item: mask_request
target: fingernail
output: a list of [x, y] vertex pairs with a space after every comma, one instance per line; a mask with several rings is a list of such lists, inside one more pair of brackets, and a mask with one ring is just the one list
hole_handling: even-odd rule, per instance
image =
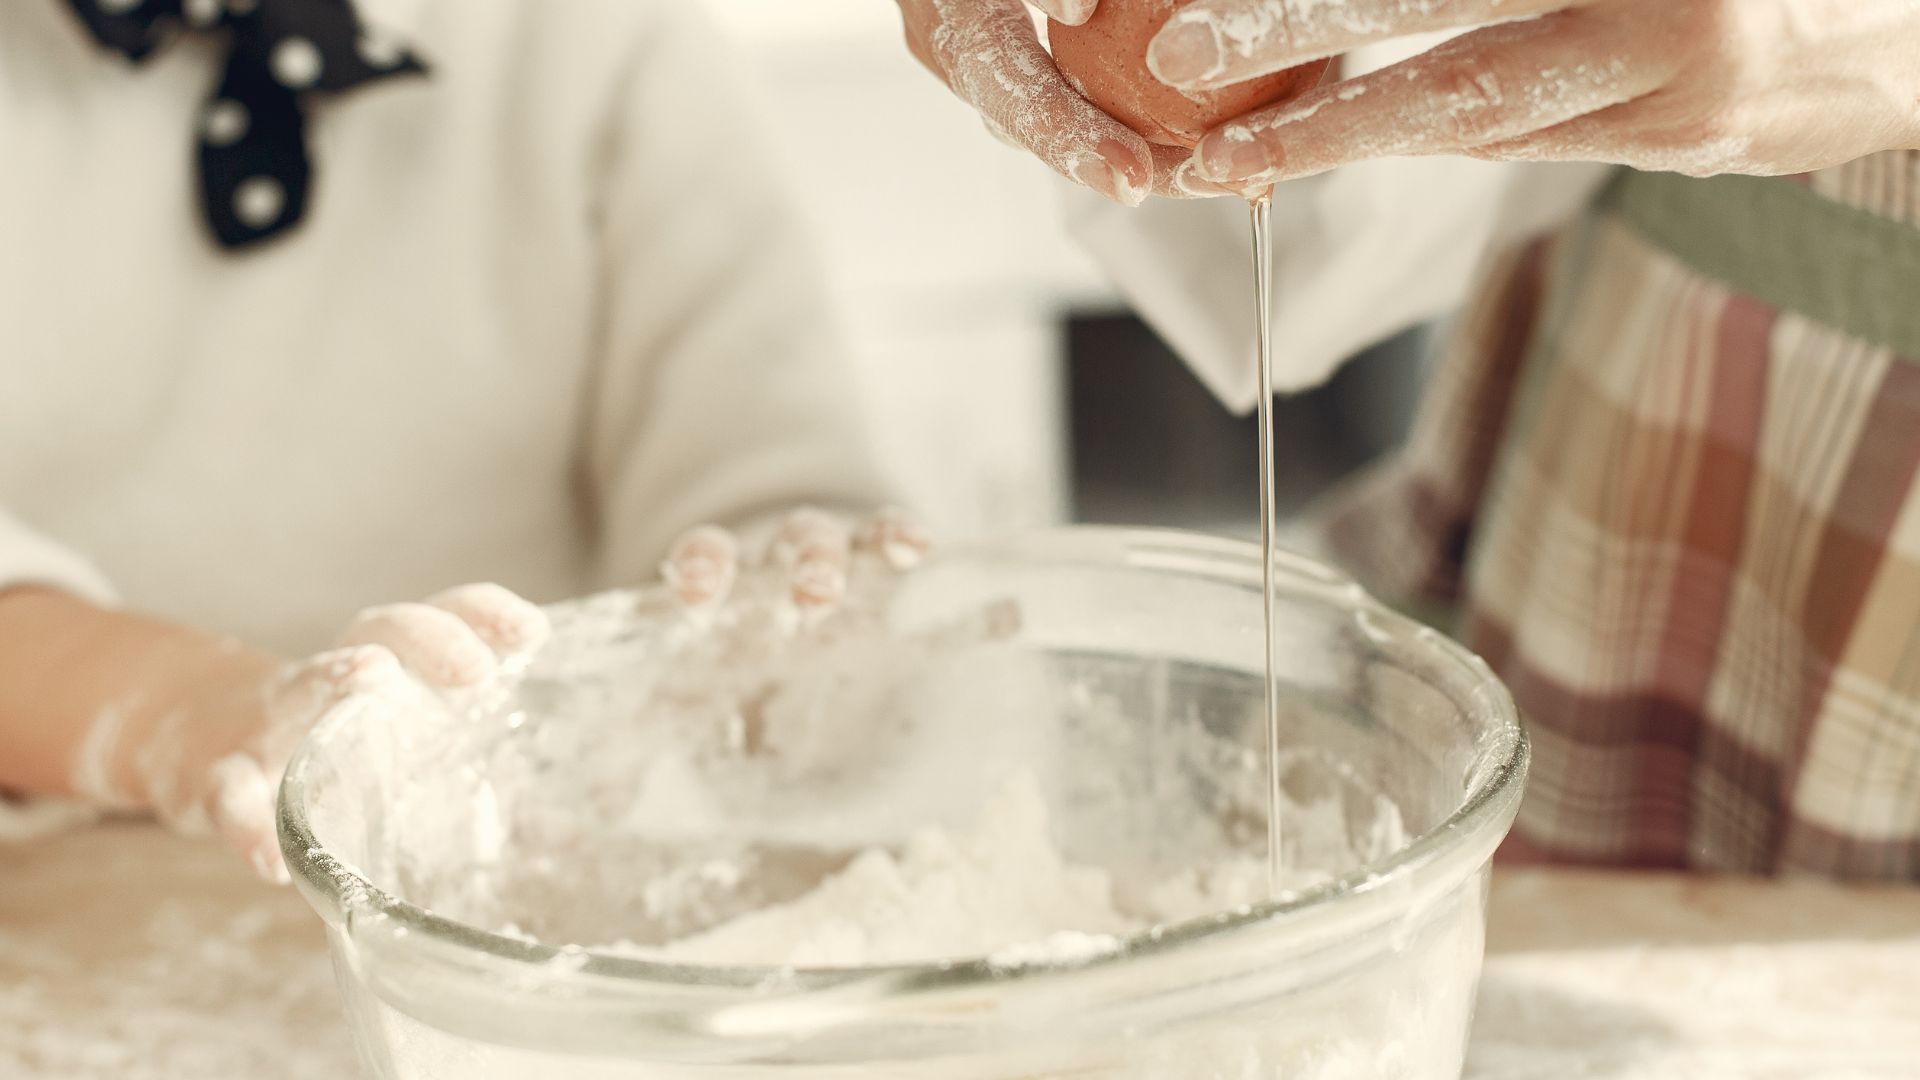
[[845, 567], [836, 559], [824, 557], [809, 558], [794, 568], [790, 583], [793, 600], [804, 609], [820, 609], [836, 604], [846, 592], [847, 580]]
[[897, 571], [909, 569], [921, 562], [932, 548], [931, 537], [918, 519], [896, 508], [887, 508], [873, 515], [866, 523], [855, 538], [855, 545], [859, 550], [879, 555], [889, 567]]
[[540, 608], [500, 584], [481, 582], [455, 587], [434, 595], [426, 601], [429, 605], [449, 611], [468, 623], [492, 649], [504, 655], [513, 655], [534, 650], [545, 641], [549, 628], [547, 616]]
[[732, 567], [709, 560], [689, 558], [680, 562], [669, 562], [663, 568], [663, 576], [676, 598], [689, 607], [699, 607], [714, 603], [729, 593], [733, 578]]
[[364, 645], [355, 647], [337, 663], [331, 673], [342, 688], [350, 692], [359, 692], [369, 690], [399, 676], [403, 669], [396, 655], [388, 647], [377, 645]]
[[1096, 146], [1096, 151], [1114, 172], [1116, 187], [1119, 197], [1130, 206], [1137, 205], [1145, 199], [1151, 188], [1152, 172], [1151, 162], [1143, 160], [1118, 141], [1110, 138], [1101, 140]]
[[1150, 71], [1163, 82], [1175, 87], [1189, 87], [1218, 75], [1224, 67], [1224, 53], [1219, 36], [1211, 20], [1204, 17], [1177, 17], [1161, 29], [1149, 43], [1147, 61]]
[[1125, 206], [1139, 206], [1146, 194], [1130, 180], [1124, 167], [1115, 163], [1116, 157], [1125, 153], [1113, 141], [1102, 141], [1100, 153], [1081, 153], [1076, 156], [1070, 168], [1071, 175], [1082, 184]]
[[1069, 174], [1081, 184], [1115, 201], [1120, 201], [1116, 191], [1117, 174], [1098, 154], [1078, 154], [1069, 167]]
[[661, 568], [663, 577], [681, 602], [691, 607], [698, 607], [723, 599], [731, 590], [737, 574], [738, 546], [732, 533], [714, 526], [700, 526], [683, 535]]
[[880, 550], [883, 557], [889, 566], [897, 572], [913, 568], [925, 559], [932, 547], [931, 537], [915, 523], [904, 523], [899, 527], [889, 532], [883, 541]]
[[1203, 138], [1197, 156], [1201, 176], [1216, 183], [1232, 185], [1260, 179], [1279, 170], [1281, 164], [1277, 151], [1266, 142], [1245, 131], [1231, 128]]
[[1089, 19], [1096, 5], [1094, 0], [1035, 0], [1035, 5], [1050, 17], [1061, 23], [1071, 25], [1081, 25]]
[[1227, 196], [1236, 196], [1241, 193], [1234, 189], [1208, 181], [1200, 175], [1195, 159], [1190, 159], [1178, 167], [1173, 174], [1173, 181], [1176, 188], [1189, 196], [1200, 198]]

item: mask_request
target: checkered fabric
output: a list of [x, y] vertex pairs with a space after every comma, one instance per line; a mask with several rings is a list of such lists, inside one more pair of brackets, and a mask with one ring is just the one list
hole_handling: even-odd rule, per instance
[[[1409, 445], [1335, 501], [1327, 521], [1331, 546], [1375, 590], [1418, 611], [1431, 604], [1506, 680], [1528, 720], [1535, 765], [1509, 854], [1592, 863], [1920, 881], [1920, 348], [1920, 262], [1902, 261], [1920, 250], [1920, 151], [1886, 153], [1807, 178], [1713, 182], [1626, 174], [1581, 222], [1493, 259], [1451, 335]], [[1712, 220], [1723, 196], [1772, 206], [1763, 220]], [[1856, 233], [1849, 257], [1831, 256], [1823, 237]]]

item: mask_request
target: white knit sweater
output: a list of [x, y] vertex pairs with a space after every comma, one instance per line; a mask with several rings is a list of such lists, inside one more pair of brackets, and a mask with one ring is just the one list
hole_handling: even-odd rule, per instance
[[192, 130], [218, 70], [214, 42], [183, 37], [140, 68], [97, 46], [62, 0], [5, 0], [0, 16], [0, 585], [46, 582], [293, 653], [320, 646], [354, 610], [474, 579], [494, 579], [542, 601], [648, 577], [674, 534], [701, 521], [736, 522], [794, 502], [869, 504], [883, 495], [816, 267], [758, 144], [740, 73], [695, 5], [665, 0], [359, 0], [368, 21], [404, 35], [432, 65], [431, 77], [386, 80], [319, 103], [308, 112], [317, 179], [304, 225], [256, 253], [225, 254], [206, 237], [196, 201]]

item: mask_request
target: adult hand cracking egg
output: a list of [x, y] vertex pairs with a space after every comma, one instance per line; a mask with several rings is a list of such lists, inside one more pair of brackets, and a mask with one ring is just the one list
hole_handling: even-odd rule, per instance
[[1238, 86], [1184, 93], [1153, 84], [1145, 68], [1145, 41], [1184, 0], [1154, 0], [1096, 8], [1094, 0], [1036, 0], [1036, 6], [1052, 19], [1051, 50], [1042, 44], [1032, 16], [1021, 0], [899, 0], [909, 51], [958, 96], [978, 110], [987, 129], [1003, 141], [1029, 151], [1064, 176], [1122, 204], [1135, 207], [1151, 193], [1176, 198], [1226, 194], [1229, 190], [1205, 182], [1188, 167], [1193, 143], [1214, 124], [1252, 108], [1289, 98], [1315, 81], [1326, 64], [1315, 64], [1301, 71], [1269, 73]]
[[1697, 175], [1728, 173], [1780, 175], [1827, 167], [1886, 149], [1920, 146], [1920, 7], [1910, 3], [1819, 0], [1449, 0], [1419, 4], [1387, 0], [1310, 3], [1302, 0], [1196, 0], [1174, 16], [1149, 46], [1149, 68], [1169, 84], [1189, 91], [1233, 83], [1287, 66], [1418, 33], [1465, 31], [1422, 55], [1233, 121], [1208, 135], [1198, 147], [1196, 169], [1209, 181], [1235, 185], [1289, 180], [1382, 156], [1456, 154], [1496, 160], [1593, 161]]
[[[916, 54], [1013, 141], [1034, 150], [1066, 175], [1132, 206], [1144, 196], [1143, 175], [1154, 193], [1175, 196], [1232, 194], [1382, 156], [1454, 154], [1493, 160], [1592, 161], [1683, 173], [1781, 175], [1834, 165], [1886, 149], [1920, 147], [1920, 6], [1891, 0], [1863, 4], [1818, 0], [1390, 0], [1108, 0], [1107, 4], [1062, 0], [1037, 4], [1057, 21], [1053, 53], [1066, 77], [1042, 54], [1023, 12], [1010, 0], [899, 0]], [[1124, 21], [1122, 51], [1145, 46], [1131, 95], [1149, 102], [1192, 100], [1202, 114], [1210, 97], [1366, 46], [1436, 31], [1458, 35], [1403, 63], [1244, 111], [1201, 138], [1191, 160], [1114, 97], [1076, 92], [1073, 76], [1088, 35], [1058, 31], [1098, 20]], [[1114, 164], [1113, 179], [1071, 163], [1097, 160]], [[1093, 100], [1113, 115], [1089, 115]], [[1152, 140], [1143, 155], [1133, 132]], [[1114, 116], [1132, 126], [1117, 135]]]

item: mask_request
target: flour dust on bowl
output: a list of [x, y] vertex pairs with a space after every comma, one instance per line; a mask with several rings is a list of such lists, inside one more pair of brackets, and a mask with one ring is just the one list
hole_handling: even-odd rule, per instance
[[1488, 863], [1516, 811], [1527, 755], [1511, 701], [1485, 667], [1453, 644], [1377, 605], [1339, 574], [1291, 556], [1279, 565], [1286, 890], [1268, 891], [1260, 558], [1252, 545], [1181, 533], [1073, 527], [947, 554], [900, 578], [860, 568], [847, 609], [803, 634], [758, 615], [750, 589], [716, 623], [695, 628], [650, 593], [613, 594], [554, 608], [556, 636], [513, 686], [456, 706], [423, 699], [416, 720], [399, 726], [341, 711], [318, 727], [291, 763], [281, 794], [281, 839], [297, 883], [325, 920], [358, 1046], [374, 1075], [387, 1078], [733, 1080], [1458, 1078], [1482, 951]]

